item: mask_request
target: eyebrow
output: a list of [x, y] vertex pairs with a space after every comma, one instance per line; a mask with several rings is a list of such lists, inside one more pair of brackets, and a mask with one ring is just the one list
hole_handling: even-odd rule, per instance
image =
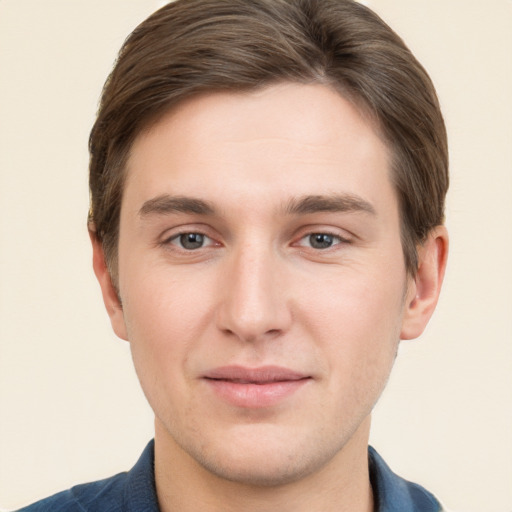
[[[290, 199], [285, 208], [285, 213], [292, 215], [301, 215], [325, 212], [362, 212], [374, 215], [377, 213], [371, 203], [358, 196], [350, 194], [336, 194], [334, 195], [309, 195], [297, 198]], [[152, 215], [164, 215], [174, 213], [180, 213], [204, 215], [212, 215], [216, 212], [212, 204], [207, 201], [197, 198], [182, 196], [173, 196], [164, 194], [146, 201], [139, 210], [139, 214], [142, 218]]]
[[147, 201], [143, 204], [139, 211], [139, 215], [142, 217], [146, 217], [153, 214], [162, 215], [173, 213], [183, 213], [205, 215], [211, 215], [215, 212], [213, 206], [208, 202], [200, 199], [181, 196], [172, 196], [167, 194], [163, 194]]
[[372, 215], [376, 215], [375, 209], [371, 203], [364, 199], [358, 196], [350, 194], [336, 194], [332, 195], [310, 195], [292, 199], [288, 203], [285, 211], [289, 214], [310, 214], [322, 212], [361, 212], [368, 213]]

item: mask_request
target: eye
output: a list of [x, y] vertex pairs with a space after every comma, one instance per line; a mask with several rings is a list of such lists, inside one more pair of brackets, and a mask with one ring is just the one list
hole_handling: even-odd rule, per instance
[[207, 236], [203, 234], [199, 233], [191, 232], [186, 233], [182, 233], [174, 236], [167, 241], [173, 245], [177, 245], [181, 248], [187, 250], [194, 250], [202, 248], [206, 246], [212, 245], [213, 241]]
[[304, 246], [308, 246], [314, 249], [323, 250], [328, 249], [345, 241], [339, 236], [327, 233], [311, 233], [301, 239], [299, 245]]

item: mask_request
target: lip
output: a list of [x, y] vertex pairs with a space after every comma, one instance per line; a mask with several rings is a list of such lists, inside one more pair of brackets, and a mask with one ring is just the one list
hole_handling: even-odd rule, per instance
[[263, 408], [279, 404], [296, 392], [311, 380], [311, 376], [282, 367], [276, 366], [266, 366], [255, 368], [250, 368], [239, 366], [226, 366], [213, 369], [205, 373], [203, 380], [219, 398], [237, 407], [248, 408]]

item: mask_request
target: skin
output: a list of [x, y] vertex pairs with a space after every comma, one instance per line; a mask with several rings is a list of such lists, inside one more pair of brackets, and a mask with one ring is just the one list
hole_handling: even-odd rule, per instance
[[[444, 272], [448, 239], [444, 227], [435, 228], [419, 251], [420, 268], [414, 278], [406, 273], [401, 244], [398, 204], [389, 176], [390, 153], [371, 121], [337, 93], [322, 85], [280, 84], [250, 94], [217, 93], [186, 101], [135, 140], [127, 168], [127, 179], [122, 202], [119, 244], [119, 300], [107, 271], [100, 242], [91, 231], [96, 272], [116, 335], [130, 342], [135, 367], [145, 393], [155, 413], [155, 464], [157, 491], [162, 510], [282, 510], [373, 511], [367, 460], [370, 413], [388, 379], [400, 340], [420, 335], [435, 308]], [[215, 369], [233, 366], [252, 369], [270, 366], [288, 369], [303, 377], [303, 382], [275, 400], [243, 393], [234, 396], [229, 382], [227, 400], [207, 376]]]

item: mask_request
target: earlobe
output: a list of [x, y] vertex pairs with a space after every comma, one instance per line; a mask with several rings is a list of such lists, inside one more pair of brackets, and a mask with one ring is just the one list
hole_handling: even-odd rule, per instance
[[104, 303], [112, 325], [113, 330], [118, 337], [124, 340], [128, 340], [124, 318], [124, 314], [117, 291], [112, 282], [111, 276], [106, 264], [103, 247], [94, 229], [89, 228], [89, 235], [91, 240], [93, 253], [93, 269], [101, 289]]
[[431, 230], [425, 241], [418, 249], [418, 269], [416, 275], [411, 280], [407, 294], [402, 324], [401, 339], [405, 340], [417, 338], [423, 332], [435, 309], [440, 293], [445, 272], [448, 252], [448, 235], [445, 226], [438, 226]]

